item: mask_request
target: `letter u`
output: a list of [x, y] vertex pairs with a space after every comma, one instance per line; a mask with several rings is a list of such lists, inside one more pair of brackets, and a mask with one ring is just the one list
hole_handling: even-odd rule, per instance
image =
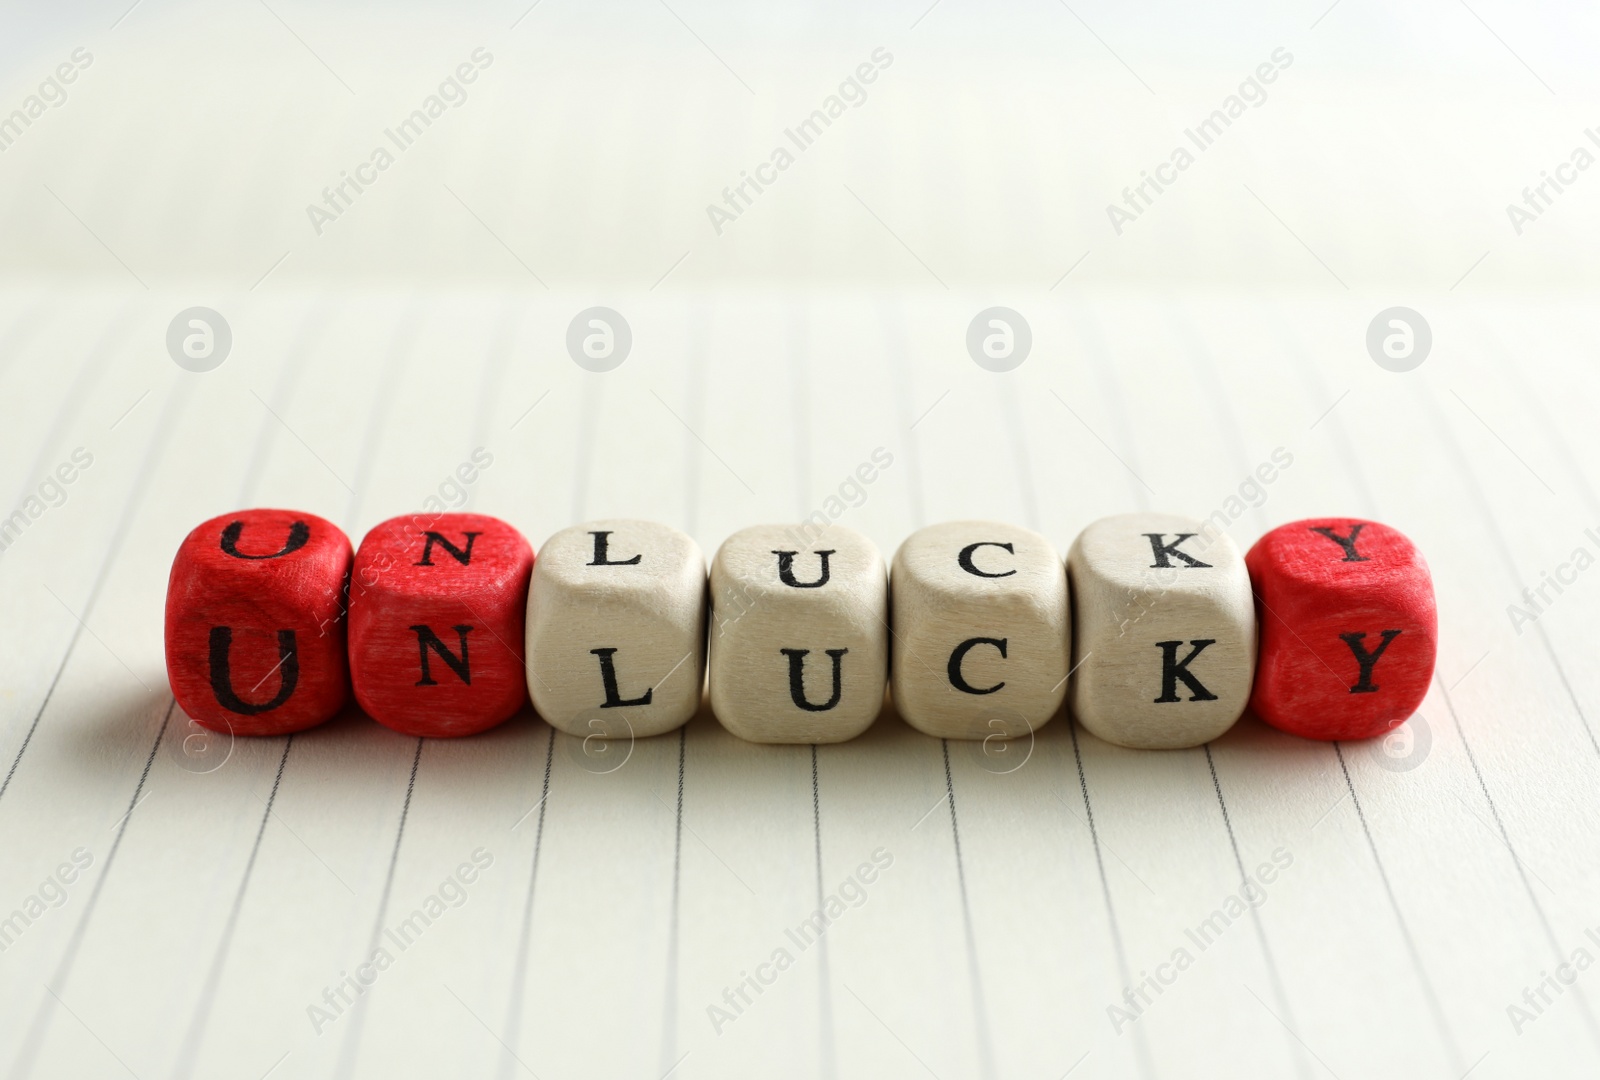
[[232, 629], [228, 627], [212, 627], [209, 639], [209, 664], [211, 685], [216, 699], [224, 708], [242, 715], [251, 716], [270, 711], [286, 703], [294, 692], [298, 679], [298, 660], [295, 630], [278, 630], [277, 635], [279, 661], [276, 667], [280, 675], [279, 691], [270, 701], [259, 705], [251, 704], [241, 699], [231, 685], [230, 657], [232, 636]]
[[820, 588], [830, 580], [829, 556], [836, 553], [833, 549], [813, 552], [820, 558], [820, 574], [815, 580], [804, 582], [797, 580], [794, 573], [794, 559], [799, 553], [795, 551], [772, 551], [778, 558], [778, 569], [780, 580], [786, 585], [793, 588]]
[[848, 649], [829, 649], [824, 652], [832, 660], [832, 690], [830, 698], [823, 704], [813, 704], [807, 700], [804, 684], [804, 660], [810, 650], [784, 648], [779, 651], [789, 660], [789, 680], [791, 697], [795, 705], [803, 710], [813, 712], [829, 711], [838, 705], [842, 697], [842, 657], [847, 654]]

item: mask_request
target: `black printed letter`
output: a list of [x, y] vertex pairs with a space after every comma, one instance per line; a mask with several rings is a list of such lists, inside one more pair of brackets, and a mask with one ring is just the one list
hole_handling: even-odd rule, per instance
[[630, 559], [618, 560], [614, 561], [609, 559], [608, 554], [609, 537], [612, 531], [591, 531], [594, 541], [594, 557], [589, 566], [640, 565], [642, 558], [642, 554], [637, 554]]
[[1204, 563], [1177, 549], [1179, 545], [1197, 534], [1176, 534], [1176, 539], [1170, 544], [1163, 544], [1165, 534], [1159, 533], [1144, 534], [1150, 541], [1155, 561], [1150, 568], [1172, 568], [1170, 557], [1176, 557], [1192, 568], [1210, 568], [1211, 564]]
[[1345, 633], [1338, 636], [1348, 645], [1359, 666], [1359, 679], [1356, 685], [1351, 687], [1350, 693], [1366, 693], [1377, 692], [1379, 687], [1371, 682], [1372, 671], [1376, 663], [1391, 643], [1402, 631], [1398, 629], [1381, 631], [1381, 642], [1376, 649], [1369, 653], [1364, 646], [1365, 633]]
[[[648, 688], [642, 696], [632, 699], [622, 699], [620, 692], [613, 658], [618, 649], [613, 647], [593, 649], [589, 651], [600, 658], [601, 673], [606, 697], [600, 708], [610, 708], [651, 704], [653, 688]], [[590, 565], [623, 565], [601, 563], [590, 563]], [[603, 550], [596, 554], [603, 558]]]
[[978, 569], [973, 562], [973, 554], [977, 548], [985, 546], [992, 546], [1003, 549], [1014, 554], [1014, 548], [1012, 543], [984, 542], [977, 542], [966, 546], [961, 551], [958, 557], [958, 562], [962, 569], [975, 576], [990, 578], [998, 578], [1014, 575], [1017, 571], [1014, 569], [998, 573], [991, 573]]
[[296, 521], [291, 524], [287, 541], [283, 548], [275, 553], [263, 555], [249, 555], [241, 553], [236, 546], [244, 527], [244, 521], [233, 521], [222, 531], [220, 544], [221, 550], [235, 558], [255, 560], [277, 558], [290, 554], [307, 544], [310, 534], [309, 527], [303, 522]]
[[1188, 664], [1208, 646], [1215, 643], [1215, 639], [1190, 640], [1191, 651], [1181, 662], [1176, 660], [1176, 652], [1182, 641], [1168, 641], [1155, 643], [1163, 652], [1162, 684], [1164, 693], [1154, 701], [1158, 703], [1177, 702], [1181, 700], [1177, 693], [1177, 683], [1180, 678], [1191, 693], [1190, 701], [1218, 700], [1195, 676], [1187, 670]]
[[415, 685], [439, 685], [431, 676], [429, 664], [429, 649], [433, 650], [465, 684], [470, 685], [470, 674], [467, 635], [474, 627], [468, 625], [458, 625], [451, 628], [457, 632], [460, 649], [459, 660], [427, 625], [413, 625], [408, 628], [417, 633], [422, 677]]
[[481, 532], [467, 532], [463, 534], [466, 538], [465, 549], [459, 549], [438, 532], [426, 531], [424, 551], [421, 560], [414, 564], [420, 566], [433, 566], [431, 555], [434, 543], [438, 543], [452, 557], [463, 566], [469, 565], [474, 541]]
[[778, 567], [780, 578], [784, 584], [796, 588], [817, 588], [826, 584], [830, 576], [828, 557], [836, 552], [832, 549], [813, 552], [820, 557], [821, 567], [820, 576], [817, 580], [803, 583], [796, 580], [793, 570], [794, 557], [799, 553], [795, 551], [773, 551], [779, 558]]
[[958, 645], [951, 655], [947, 666], [948, 679], [957, 689], [970, 694], [983, 695], [996, 692], [1006, 685], [1003, 680], [988, 688], [975, 688], [965, 680], [961, 668], [966, 655], [971, 649], [979, 645], [989, 645], [995, 647], [1003, 659], [1007, 656], [1007, 639], [981, 638], [967, 639]]
[[1321, 535], [1338, 544], [1344, 551], [1343, 562], [1368, 561], [1366, 557], [1359, 554], [1356, 547], [1356, 541], [1365, 524], [1359, 523], [1352, 525], [1348, 536], [1338, 536], [1330, 527], [1314, 527], [1309, 530]]
[[832, 661], [832, 692], [828, 702], [819, 705], [810, 703], [805, 694], [803, 673], [804, 669], [804, 659], [810, 650], [784, 648], [779, 650], [789, 660], [789, 681], [792, 700], [796, 706], [804, 710], [814, 712], [828, 711], [837, 706], [842, 696], [842, 682], [841, 659], [849, 649], [829, 649], [824, 652]]
[[281, 706], [293, 695], [298, 679], [298, 662], [295, 631], [281, 630], [277, 632], [278, 649], [280, 658], [278, 666], [280, 685], [277, 693], [268, 703], [253, 705], [243, 701], [231, 687], [230, 667], [231, 627], [213, 627], [209, 636], [209, 661], [211, 686], [218, 703], [230, 711], [248, 716], [260, 714]]

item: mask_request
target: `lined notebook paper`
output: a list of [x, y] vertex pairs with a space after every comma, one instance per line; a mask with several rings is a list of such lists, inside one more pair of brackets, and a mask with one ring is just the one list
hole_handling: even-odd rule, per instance
[[[5, 494], [28, 518], [0, 556], [0, 941], [0, 1049], [10, 1076], [1041, 1077], [1582, 1075], [1597, 1065], [1600, 937], [1600, 750], [1596, 738], [1600, 503], [1594, 487], [1592, 326], [1585, 307], [1422, 297], [1434, 351], [1416, 372], [1384, 372], [1366, 355], [1366, 323], [1387, 299], [1031, 293], [1006, 298], [1032, 324], [1033, 354], [1009, 375], [981, 371], [964, 352], [966, 321], [993, 298], [946, 292], [614, 294], [633, 330], [633, 352], [615, 372], [586, 373], [565, 355], [565, 325], [592, 297], [414, 293], [242, 295], [226, 308], [234, 351], [215, 372], [185, 373], [165, 355], [165, 325], [186, 297], [8, 292], [0, 302]], [[1242, 548], [1274, 524], [1314, 514], [1372, 515], [1415, 538], [1436, 576], [1442, 637], [1437, 682], [1412, 724], [1383, 743], [1312, 744], [1244, 720], [1215, 744], [1185, 752], [1129, 752], [1098, 741], [1063, 716], [1002, 751], [923, 737], [888, 713], [858, 741], [819, 748], [745, 745], [703, 713], [680, 733], [594, 751], [527, 713], [483, 736], [454, 741], [407, 739], [352, 713], [288, 740], [205, 737], [173, 705], [163, 674], [161, 616], [166, 574], [180, 539], [199, 520], [246, 505], [291, 506], [329, 517], [353, 536], [436, 495], [509, 520], [534, 542], [585, 518], [637, 515], [684, 528], [709, 554], [735, 528], [811, 515], [880, 447], [893, 461], [837, 518], [891, 552], [918, 525], [969, 515], [1019, 522], [1065, 548], [1097, 516], [1146, 508], [1225, 518]], [[480, 447], [493, 459], [474, 484], [451, 486], [455, 467]], [[1293, 458], [1270, 485], [1249, 479], [1278, 450]], [[49, 482], [59, 464], [89, 458], [70, 484]]]

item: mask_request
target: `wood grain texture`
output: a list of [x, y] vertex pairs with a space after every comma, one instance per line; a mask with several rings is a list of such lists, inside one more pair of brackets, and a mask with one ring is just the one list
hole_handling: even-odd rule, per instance
[[559, 531], [546, 542], [533, 568], [528, 595], [526, 643], [528, 689], [536, 710], [554, 727], [574, 736], [612, 738], [655, 735], [676, 729], [692, 717], [701, 703], [706, 657], [707, 568], [700, 547], [683, 532], [663, 524], [629, 519], [590, 522]]
[[483, 514], [411, 514], [378, 524], [364, 538], [356, 554], [351, 585], [349, 639], [351, 677], [356, 698], [371, 718], [404, 734], [432, 737], [462, 736], [486, 730], [511, 717], [527, 701], [523, 630], [533, 553], [525, 537], [503, 521]]
[[1132, 748], [1171, 749], [1198, 746], [1222, 735], [1239, 719], [1249, 699], [1256, 653], [1256, 622], [1244, 558], [1226, 533], [1204, 535], [1199, 521], [1169, 514], [1143, 513], [1105, 517], [1089, 525], [1076, 539], [1066, 560], [1073, 594], [1074, 642], [1071, 702], [1074, 715], [1089, 731], [1112, 743]]
[[1364, 739], [1383, 734], [1410, 717], [1426, 696], [1435, 666], [1438, 631], [1434, 589], [1427, 564], [1418, 548], [1399, 531], [1380, 523], [1349, 518], [1313, 518], [1278, 526], [1254, 544], [1247, 559], [1261, 621], [1261, 655], [1251, 707], [1265, 721], [1291, 733], [1318, 739]]
[[351, 544], [343, 532], [323, 518], [293, 510], [253, 509], [215, 517], [195, 527], [182, 542], [172, 564], [166, 596], [164, 634], [168, 681], [179, 707], [194, 721], [211, 729], [243, 735], [278, 735], [310, 728], [332, 717], [350, 696], [344, 616], [345, 590], [352, 562]]
[[836, 524], [809, 541], [797, 526], [766, 525], [744, 529], [729, 537], [717, 552], [710, 573], [713, 613], [710, 640], [710, 705], [723, 726], [743, 739], [765, 743], [833, 743], [855, 738], [872, 724], [882, 708], [889, 664], [888, 583], [885, 561], [871, 540]]
[[998, 733], [1015, 738], [1044, 725], [1055, 715], [1065, 695], [1070, 645], [1068, 585], [1062, 561], [1045, 536], [1019, 526], [990, 521], [960, 521], [924, 527], [905, 540], [895, 554], [892, 577], [895, 648], [892, 672], [893, 697], [900, 715], [919, 731], [942, 738], [983, 739]]

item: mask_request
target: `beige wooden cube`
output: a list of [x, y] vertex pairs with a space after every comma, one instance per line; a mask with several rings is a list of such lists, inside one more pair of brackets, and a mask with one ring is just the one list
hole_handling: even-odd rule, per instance
[[1256, 657], [1257, 631], [1250, 580], [1243, 556], [1228, 535], [1210, 530], [1211, 540], [1196, 519], [1163, 514], [1129, 514], [1100, 519], [1082, 532], [1069, 552], [1068, 571], [1074, 598], [1074, 673], [1070, 692], [1073, 713], [1089, 732], [1121, 746], [1153, 749], [1194, 747], [1221, 736], [1235, 723], [1249, 701]]
[[537, 712], [556, 728], [574, 736], [620, 738], [660, 734], [680, 727], [699, 709], [705, 670], [706, 564], [696, 541], [668, 525], [636, 520], [606, 520], [558, 531], [537, 554], [530, 583], [526, 625], [526, 661], [529, 692]]
[[964, 521], [929, 526], [914, 533], [901, 546], [894, 559], [892, 579], [895, 645], [892, 678], [894, 701], [901, 716], [916, 729], [941, 738], [983, 739], [997, 734], [996, 720], [1004, 718], [1003, 735], [1020, 736], [1045, 724], [1055, 715], [1066, 693], [1070, 639], [1068, 585], [1062, 560], [1047, 539], [1031, 530], [998, 522]]
[[732, 734], [757, 743], [831, 743], [853, 738], [873, 723], [883, 706], [889, 655], [887, 570], [873, 542], [842, 526], [832, 525], [812, 540], [798, 527], [774, 525], [747, 528], [731, 536], [717, 552], [710, 571], [711, 603], [709, 698], [716, 717]]

